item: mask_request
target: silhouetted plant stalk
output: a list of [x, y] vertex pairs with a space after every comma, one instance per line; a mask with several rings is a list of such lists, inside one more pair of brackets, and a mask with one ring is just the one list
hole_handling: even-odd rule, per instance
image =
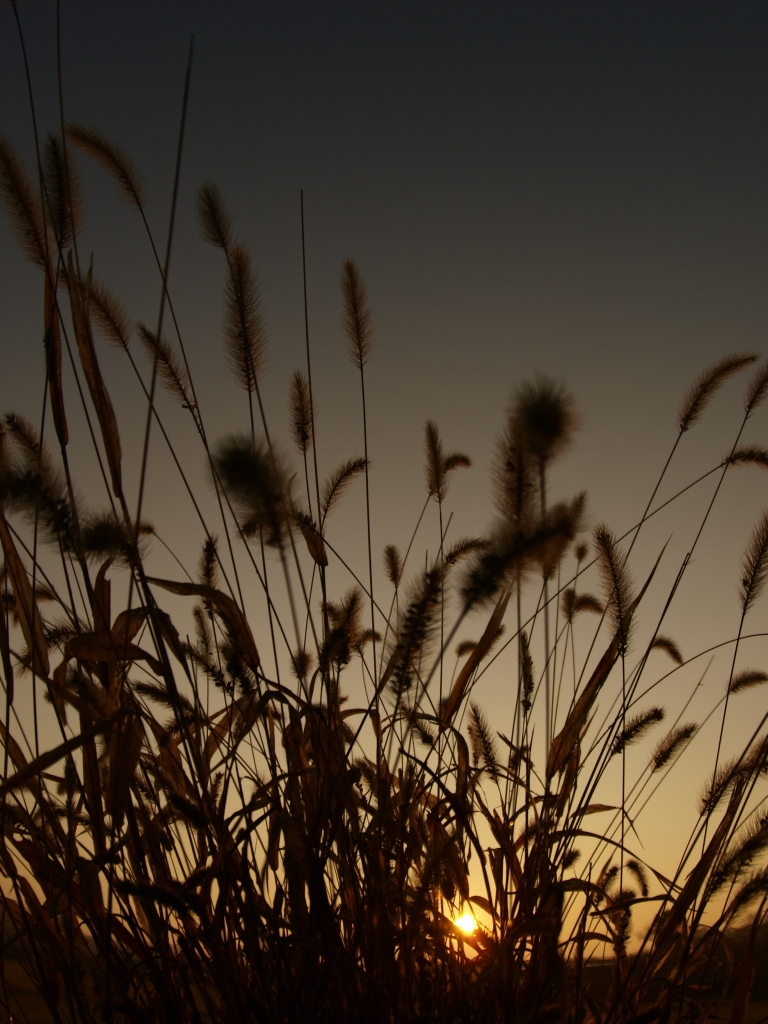
[[[214, 184], [200, 188], [198, 211], [203, 238], [224, 253], [224, 353], [248, 401], [249, 430], [209, 444], [200, 399], [147, 219], [140, 177], [117, 145], [91, 128], [69, 126], [66, 139], [106, 169], [144, 222], [176, 337], [137, 323], [76, 256], [82, 211], [74, 154], [54, 135], [39, 149], [38, 188], [7, 142], [0, 144], [0, 182], [22, 251], [43, 272], [44, 413], [38, 426], [11, 412], [0, 423], [1, 666], [5, 699], [0, 817], [0, 889], [6, 950], [42, 993], [53, 1021], [542, 1021], [647, 1022], [714, 1012], [728, 984], [730, 928], [751, 913], [748, 947], [753, 955], [768, 896], [765, 720], [740, 749], [722, 751], [729, 702], [768, 679], [761, 666], [739, 667], [747, 614], [759, 601], [768, 563], [765, 512], [755, 528], [741, 568], [740, 611], [725, 694], [710, 711], [720, 726], [714, 769], [675, 875], [668, 879], [637, 853], [638, 819], [704, 724], [683, 720], [698, 685], [660, 739], [665, 684], [700, 655], [684, 655], [663, 624], [730, 466], [768, 467], [768, 452], [740, 441], [746, 421], [766, 395], [768, 369], [760, 365], [749, 384], [741, 426], [726, 458], [694, 482], [720, 474], [670, 591], [660, 595], [655, 568], [635, 585], [628, 560], [640, 528], [672, 500], [653, 506], [671, 455], [637, 524], [621, 539], [601, 524], [585, 539], [586, 496], [553, 501], [551, 467], [572, 441], [578, 421], [572, 396], [546, 377], [515, 389], [495, 452], [495, 519], [481, 537], [450, 537], [449, 482], [470, 458], [446, 451], [436, 422], [425, 426], [426, 498], [407, 545], [385, 544], [381, 578], [374, 570], [375, 507], [371, 502], [365, 372], [371, 353], [372, 315], [361, 271], [348, 259], [341, 272], [343, 329], [362, 388], [363, 454], [344, 456], [323, 484], [318, 471], [316, 433], [324, 412], [313, 391], [306, 303], [306, 366], [291, 377], [286, 427], [300, 464], [297, 474], [263, 408], [266, 336], [253, 263]], [[105, 338], [124, 352], [147, 400], [147, 425], [158, 425], [201, 526], [200, 561], [170, 580], [154, 569], [153, 545], [168, 541], [129, 509], [123, 475], [125, 437], [98, 357]], [[133, 338], [137, 336], [159, 385], [187, 415], [210, 474], [220, 521], [209, 522], [166, 429], [160, 396], [143, 383]], [[73, 439], [66, 414], [73, 401], [86, 413], [103, 478], [103, 494], [78, 498], [66, 456]], [[335, 540], [333, 511], [364, 476], [367, 568], [360, 578]], [[704, 370], [683, 401], [672, 455], [722, 384], [757, 358], [737, 353]], [[474, 692], [489, 667], [510, 682], [510, 719], [492, 724]], [[250, 576], [261, 590], [274, 665], [260, 657], [258, 618], [246, 613], [241, 583]], [[436, 553], [418, 568], [409, 559], [429, 503], [437, 504]], [[745, 1020], [751, 975], [734, 971], [733, 1024]], [[22, 1014], [12, 983], [0, 987], [7, 1016]], [[270, 582], [268, 556], [280, 562], [285, 599]], [[615, 769], [620, 763], [620, 803], [605, 802]], [[454, 922], [471, 908], [479, 926], [467, 934]], [[62, 355], [72, 362], [73, 394], [63, 388]]]

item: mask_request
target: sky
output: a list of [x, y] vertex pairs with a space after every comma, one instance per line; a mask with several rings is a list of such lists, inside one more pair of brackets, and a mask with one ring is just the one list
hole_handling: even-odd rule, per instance
[[[589, 493], [589, 526], [605, 520], [619, 535], [637, 521], [675, 437], [679, 399], [700, 370], [728, 351], [766, 352], [768, 241], [768, 8], [764, 3], [350, 2], [172, 2], [62, 0], [60, 28], [64, 117], [101, 129], [129, 152], [146, 186], [149, 221], [159, 241], [166, 238], [186, 62], [192, 36], [195, 45], [169, 283], [211, 437], [247, 429], [247, 401], [232, 385], [221, 352], [222, 256], [199, 239], [194, 195], [206, 179], [218, 183], [258, 270], [270, 344], [264, 390], [267, 415], [288, 449], [286, 399], [290, 371], [304, 362], [300, 193], [304, 189], [309, 327], [318, 411], [318, 453], [322, 473], [363, 448], [358, 383], [341, 330], [338, 281], [341, 260], [353, 256], [364, 274], [375, 319], [374, 349], [366, 371], [374, 548], [393, 542], [405, 547], [424, 500], [422, 458], [423, 423], [434, 418], [449, 449], [468, 453], [475, 465], [456, 474], [449, 500], [452, 536], [483, 533], [492, 517], [489, 465], [511, 395], [538, 371], [567, 386], [581, 412], [579, 437], [553, 472], [553, 494]], [[765, 480], [755, 469], [728, 475], [668, 625], [688, 654], [736, 633], [739, 558], [765, 501]], [[81, 250], [93, 254], [95, 273], [125, 301], [134, 319], [156, 322], [160, 291], [140, 224], [99, 168], [80, 162], [87, 203]], [[38, 419], [42, 401], [41, 284], [37, 270], [23, 263], [5, 220], [0, 223], [0, 406]], [[633, 553], [636, 577], [644, 576], [668, 540], [646, 626], [657, 614], [714, 489], [711, 479], [647, 528]], [[718, 463], [730, 448], [739, 424], [746, 376], [726, 388], [684, 444], [660, 493], [662, 499]], [[58, 130], [55, 3], [27, 0], [19, 5], [40, 133]], [[202, 538], [160, 441], [153, 436], [145, 513], [188, 566]], [[35, 139], [12, 9], [0, 10], [0, 130], [32, 167]], [[122, 355], [104, 346], [99, 352], [126, 439], [140, 438], [146, 412]], [[184, 412], [162, 399], [164, 420], [198, 489], [207, 489], [205, 465]], [[332, 528], [360, 574], [365, 570], [362, 488], [356, 488]], [[716, 661], [690, 708], [694, 721], [713, 706], [729, 669]], [[509, 690], [500, 668], [478, 690], [500, 722], [509, 716]], [[702, 741], [680, 799], [692, 806], [711, 744], [713, 721]], [[763, 711], [759, 690], [732, 713], [731, 742]], [[743, 439], [764, 444], [767, 413], [754, 414]], [[434, 520], [415, 545], [419, 560], [436, 551]], [[686, 681], [663, 698], [679, 710], [694, 686]], [[676, 823], [678, 801], [670, 800], [660, 812], [659, 831]], [[90, 495], [95, 467], [83, 455], [79, 478]], [[161, 550], [156, 553], [162, 573], [179, 571]], [[138, 464], [128, 457], [127, 475], [135, 491]], [[765, 607], [753, 613], [756, 633], [765, 621]], [[743, 657], [757, 659], [767, 651], [755, 645]]]

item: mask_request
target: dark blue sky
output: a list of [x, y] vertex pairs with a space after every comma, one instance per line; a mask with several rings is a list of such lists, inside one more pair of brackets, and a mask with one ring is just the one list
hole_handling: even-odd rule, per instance
[[[377, 322], [369, 371], [375, 544], [405, 543], [423, 499], [421, 460], [423, 421], [437, 419], [449, 448], [468, 451], [477, 466], [455, 480], [455, 534], [482, 532], [489, 519], [487, 468], [507, 400], [518, 383], [539, 369], [568, 384], [583, 415], [579, 443], [557, 471], [553, 493], [589, 489], [591, 523], [605, 519], [621, 533], [641, 511], [674, 436], [679, 397], [702, 366], [730, 350], [766, 350], [768, 237], [768, 6], [764, 3], [533, 3], [373, 2], [279, 3], [61, 0], [64, 101], [67, 118], [101, 128], [126, 148], [146, 182], [151, 223], [161, 240], [166, 228], [185, 63], [192, 32], [195, 51], [171, 288], [212, 436], [248, 426], [246, 404], [229, 382], [219, 343], [222, 261], [197, 236], [194, 195], [205, 178], [219, 183], [259, 271], [270, 340], [267, 408], [276, 433], [285, 433], [287, 378], [303, 358], [299, 189], [305, 189], [310, 320], [317, 384], [320, 465], [328, 468], [361, 449], [357, 382], [339, 326], [338, 276], [341, 260], [353, 255], [364, 272]], [[83, 164], [88, 214], [81, 249], [93, 253], [96, 273], [128, 303], [132, 316], [154, 322], [160, 291], [134, 211], [122, 204], [100, 169]], [[21, 262], [5, 222], [0, 225], [0, 406], [38, 415], [42, 356], [38, 275]], [[692, 599], [711, 588], [731, 609], [739, 556], [766, 493], [762, 477], [734, 474], [691, 585]], [[57, 128], [54, 2], [31, 0], [19, 5], [42, 132]], [[0, 129], [30, 164], [35, 150], [12, 10], [0, 10]], [[724, 393], [685, 446], [671, 483], [683, 484], [724, 456], [740, 416], [740, 382]], [[173, 496], [172, 475], [159, 445], [155, 446], [148, 515], [181, 545], [200, 540]], [[144, 423], [137, 390], [117, 352], [103, 351], [104, 366], [128, 437]], [[637, 548], [642, 568], [672, 532], [675, 551], [685, 552], [698, 512], [686, 505]], [[163, 412], [191, 471], [204, 483], [204, 462], [181, 411], [167, 403]], [[707, 601], [679, 622], [711, 634], [721, 627], [721, 607]], [[353, 495], [338, 530], [359, 537], [359, 495]], [[749, 439], [765, 440], [765, 410], [751, 424]]]

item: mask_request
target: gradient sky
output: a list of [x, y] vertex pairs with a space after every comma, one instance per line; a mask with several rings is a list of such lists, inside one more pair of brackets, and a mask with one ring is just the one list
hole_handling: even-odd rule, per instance
[[[701, 368], [727, 351], [765, 351], [768, 253], [768, 8], [765, 3], [476, 3], [434, 2], [299, 3], [62, 1], [60, 14], [66, 118], [99, 127], [127, 149], [146, 183], [150, 221], [160, 240], [165, 238], [186, 56], [192, 33], [196, 43], [170, 284], [211, 435], [247, 428], [246, 400], [230, 386], [219, 345], [222, 260], [197, 235], [194, 194], [206, 178], [218, 182], [258, 268], [270, 341], [266, 394], [269, 419], [284, 433], [288, 375], [304, 358], [299, 190], [305, 192], [309, 313], [316, 384], [321, 467], [329, 468], [362, 449], [357, 386], [339, 324], [338, 274], [341, 260], [353, 255], [365, 276], [376, 319], [375, 349], [368, 367], [375, 546], [406, 541], [422, 503], [422, 429], [427, 417], [440, 423], [447, 447], [471, 454], [476, 467], [455, 477], [453, 535], [481, 532], [490, 520], [488, 465], [509, 397], [519, 383], [540, 370], [569, 386], [583, 417], [578, 442], [558, 468], [552, 490], [565, 496], [585, 487], [590, 495], [590, 524], [605, 520], [621, 534], [640, 514], [675, 435], [675, 414], [681, 395]], [[702, 541], [680, 610], [669, 626], [687, 653], [733, 634], [738, 621], [735, 592], [740, 554], [765, 500], [765, 479], [752, 470], [732, 474]], [[121, 203], [100, 169], [82, 164], [88, 210], [81, 251], [93, 250], [96, 274], [125, 300], [133, 317], [155, 323], [160, 292], [135, 212]], [[0, 407], [40, 416], [42, 355], [38, 273], [22, 263], [5, 220], [0, 223]], [[55, 3], [29, 0], [19, 4], [41, 132], [57, 127]], [[716, 463], [729, 449], [738, 425], [745, 379], [725, 390], [685, 445], [665, 495]], [[35, 153], [14, 12], [0, 11], [0, 128], [30, 165]], [[147, 514], [188, 562], [201, 535], [175, 496], [166, 456], [154, 445]], [[662, 573], [668, 584], [696, 529], [712, 488], [646, 533], [635, 552], [640, 577], [672, 534]], [[102, 353], [125, 436], [140, 436], [144, 409], [119, 353]], [[204, 464], [181, 410], [163, 406], [191, 473], [204, 484]], [[335, 527], [362, 572], [360, 488]], [[765, 704], [759, 692], [735, 711], [733, 737]], [[483, 696], [500, 716], [506, 714], [508, 692], [498, 675]], [[768, 420], [764, 409], [750, 423], [747, 439], [763, 444]], [[702, 710], [711, 706], [724, 680], [716, 667]], [[435, 547], [434, 532], [420, 541], [419, 558]]]

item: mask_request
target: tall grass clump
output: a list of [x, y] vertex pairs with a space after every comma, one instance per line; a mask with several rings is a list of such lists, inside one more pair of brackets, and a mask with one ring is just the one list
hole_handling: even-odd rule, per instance
[[[672, 458], [632, 531], [620, 538], [605, 524], [586, 532], [586, 495], [555, 499], [551, 468], [572, 443], [579, 419], [571, 394], [544, 376], [514, 389], [495, 450], [493, 519], [476, 537], [450, 538], [450, 485], [471, 460], [444, 447], [438, 424], [426, 422], [424, 507], [435, 506], [437, 528], [426, 564], [414, 564], [411, 538], [378, 552], [373, 545], [365, 370], [375, 351], [375, 324], [361, 270], [351, 259], [341, 267], [341, 320], [359, 390], [360, 436], [326, 480], [318, 474], [316, 404], [310, 356], [291, 378], [285, 423], [269, 423], [264, 398], [266, 336], [253, 262], [215, 185], [202, 185], [197, 209], [203, 239], [221, 252], [224, 353], [248, 416], [246, 432], [210, 438], [160, 255], [145, 214], [142, 182], [123, 151], [98, 131], [72, 124], [40, 145], [39, 165], [29, 172], [4, 140], [0, 148], [2, 191], [22, 253], [40, 268], [46, 409], [38, 424], [9, 411], [0, 424], [0, 542], [2, 546], [0, 864], [4, 967], [0, 997], [7, 1019], [26, 1018], [10, 965], [25, 972], [54, 1022], [352, 1022], [643, 1021], [702, 1018], [720, 1011], [726, 992], [733, 1024], [745, 1019], [768, 892], [767, 715], [726, 755], [724, 732], [734, 703], [768, 676], [738, 657], [768, 574], [768, 520], [763, 512], [734, 576], [740, 604], [729, 675], [712, 711], [720, 729], [693, 830], [671, 873], [645, 861], [640, 835], [661, 782], [687, 755], [702, 722], [667, 718], [665, 700], [688, 662], [663, 627], [713, 505], [706, 501], [671, 589], [661, 591], [656, 567], [638, 579], [631, 556]], [[103, 165], [143, 223], [163, 298], [159, 325], [134, 324], [123, 305], [94, 275], [78, 246], [82, 207], [76, 165], [84, 157]], [[154, 568], [163, 539], [141, 516], [148, 438], [167, 444], [181, 471], [159, 390], [183, 408], [209, 478], [214, 509], [182, 476], [178, 512], [198, 524], [200, 557], [169, 579]], [[751, 353], [727, 356], [701, 374], [682, 401], [672, 454], [727, 379], [749, 370], [741, 429], [714, 473], [718, 487], [735, 465], [768, 465], [768, 451], [739, 444], [747, 419], [766, 396], [768, 369]], [[146, 395], [146, 432], [125, 437], [102, 367], [105, 341], [117, 347]], [[332, 529], [332, 515], [350, 487], [365, 484], [364, 571], [354, 574]], [[507, 690], [508, 721], [491, 723], [473, 691], [491, 664]], [[103, 481], [83, 495], [70, 469], [70, 446], [93, 445]], [[729, 956], [734, 924], [746, 925], [746, 953]], [[123, 482], [125, 459], [141, 467], [138, 495]], [[69, 432], [72, 406], [87, 414], [90, 434]], [[259, 591], [258, 614], [242, 595]]]

